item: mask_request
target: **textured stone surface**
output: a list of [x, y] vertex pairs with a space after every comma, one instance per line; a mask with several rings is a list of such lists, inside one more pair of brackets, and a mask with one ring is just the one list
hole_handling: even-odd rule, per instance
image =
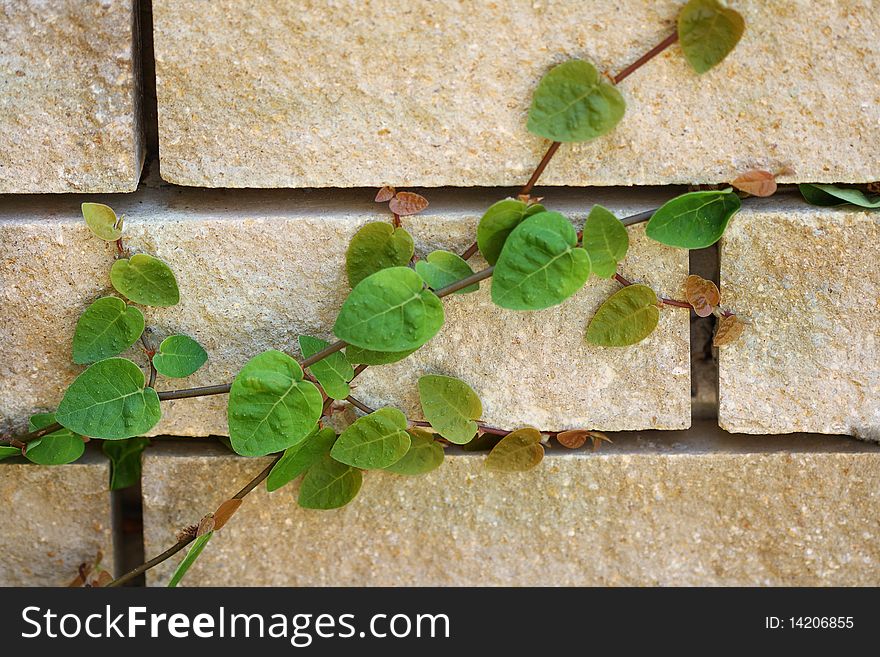
[[[248, 359], [268, 348], [283, 348], [296, 355], [295, 342], [298, 333], [326, 335], [348, 290], [343, 264], [349, 238], [363, 222], [389, 218], [387, 210], [372, 202], [373, 192], [211, 192], [152, 190], [133, 196], [104, 199], [126, 216], [127, 245], [165, 258], [177, 274], [183, 302], [171, 309], [145, 308], [147, 323], [158, 329], [157, 339], [174, 331], [194, 336], [209, 351], [208, 365], [187, 380], [159, 380], [158, 389], [229, 382]], [[486, 421], [504, 426], [527, 423], [546, 429], [585, 426], [601, 429], [683, 428], [690, 422], [688, 321], [686, 312], [664, 309], [658, 329], [646, 342], [630, 348], [610, 349], [587, 346], [582, 337], [587, 321], [616, 284], [596, 279], [562, 307], [534, 313], [506, 312], [488, 305], [488, 285], [478, 294], [447, 299], [448, 324], [437, 338], [405, 364], [370, 370], [359, 379], [358, 394], [370, 403], [389, 401], [413, 411], [416, 375], [427, 371], [461, 375], [483, 396]], [[95, 297], [111, 291], [107, 273], [114, 257], [114, 246], [91, 236], [79, 214], [80, 198], [38, 199], [12, 198], [0, 211], [0, 316], [9, 318], [0, 329], [0, 421], [21, 425], [31, 411], [57, 405], [68, 382], [81, 370], [69, 358], [76, 318]], [[452, 192], [428, 192], [432, 205], [426, 213], [403, 221], [416, 238], [419, 251], [441, 247], [462, 250], [471, 240], [481, 213], [501, 193], [484, 191]], [[645, 240], [642, 227], [633, 227], [630, 254], [621, 271], [668, 294], [677, 294], [687, 274], [687, 253]], [[154, 432], [195, 436], [226, 433], [225, 396], [164, 403], [166, 418]], [[655, 206], [665, 197], [649, 190], [639, 195], [590, 191], [555, 193], [553, 207], [581, 222], [593, 202], [601, 202], [624, 216]], [[143, 360], [142, 350], [132, 349], [132, 357]]]
[[73, 464], [51, 467], [7, 460], [0, 463], [0, 497], [3, 501], [3, 511], [0, 516], [0, 586], [65, 586], [76, 577], [80, 563], [93, 561], [99, 549], [104, 554], [102, 565], [112, 572], [114, 557], [108, 461], [95, 450], [89, 449], [81, 460]]
[[731, 432], [763, 433], [814, 432], [852, 435], [880, 442], [880, 267], [880, 213], [850, 208], [829, 209], [806, 206], [801, 201], [778, 199], [753, 205], [751, 211], [736, 215], [721, 242], [721, 278], [723, 303], [750, 324], [738, 342], [720, 349], [720, 424]]
[[[880, 495], [880, 449], [848, 439], [804, 436], [776, 441], [716, 435], [704, 427], [703, 431], [622, 434], [598, 453], [553, 451], [536, 470], [516, 475], [490, 473], [479, 454], [448, 456], [441, 468], [423, 477], [403, 477], [381, 472], [367, 473], [361, 495], [347, 507], [333, 511], [306, 511], [295, 506], [295, 484], [269, 495], [259, 486], [232, 521], [214, 537], [183, 583], [191, 585], [880, 585], [880, 524], [876, 511]], [[147, 451], [144, 471], [145, 553], [155, 555], [174, 542], [179, 527], [195, 522], [258, 472], [268, 460], [236, 458], [218, 447], [166, 445]], [[148, 584], [164, 585], [177, 559], [148, 573]]]
[[138, 44], [136, 0], [55, 0], [48, 2], [33, 0], [0, 0], [0, 193], [116, 192], [136, 189], [143, 158], [137, 43]]
[[[584, 0], [533, 1], [377, 0], [367, 4], [340, 1], [228, 0], [194, 3], [154, 0], [155, 32], [162, 176], [177, 184], [213, 187], [269, 187], [415, 185], [522, 185], [547, 146], [524, 129], [533, 87], [551, 66], [572, 57], [590, 59], [602, 71], [617, 72], [670, 33], [683, 0]], [[620, 85], [629, 111], [614, 133], [589, 144], [563, 147], [544, 175], [543, 183], [562, 185], [627, 185], [729, 181], [746, 169], [792, 167], [800, 181], [868, 181], [880, 178], [875, 146], [880, 137], [880, 33], [880, 14], [871, 0], [820, 3], [807, 0], [731, 0], [748, 24], [742, 41], [728, 60], [700, 78], [690, 71], [677, 44]]]

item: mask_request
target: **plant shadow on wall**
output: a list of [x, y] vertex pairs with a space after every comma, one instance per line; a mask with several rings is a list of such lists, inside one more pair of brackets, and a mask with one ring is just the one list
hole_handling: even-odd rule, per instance
[[[517, 198], [502, 199], [487, 209], [478, 226], [475, 243], [460, 254], [440, 250], [416, 259], [412, 237], [401, 226], [400, 217], [423, 211], [429, 202], [420, 195], [383, 186], [375, 200], [388, 205], [391, 221], [368, 223], [354, 235], [346, 255], [346, 274], [352, 289], [333, 326], [336, 343], [305, 335], [299, 337], [300, 361], [273, 349], [252, 358], [230, 384], [157, 391], [158, 382], [190, 376], [209, 359], [206, 351], [186, 335], [168, 335], [158, 343], [138, 306], [169, 307], [180, 301], [175, 275], [166, 263], [146, 253], [131, 253], [124, 243], [123, 220], [104, 204], [84, 203], [81, 210], [92, 233], [116, 247], [109, 278], [118, 295], [96, 299], [79, 318], [73, 339], [72, 360], [88, 367], [71, 383], [56, 411], [32, 416], [28, 433], [3, 439], [0, 458], [20, 455], [40, 465], [72, 463], [82, 455], [84, 440], [99, 439], [112, 463], [111, 488], [128, 487], [140, 477], [140, 456], [149, 441], [141, 437], [161, 420], [161, 401], [228, 393], [229, 444], [237, 454], [254, 457], [275, 454], [274, 461], [215, 511], [181, 532], [176, 543], [163, 553], [113, 581], [96, 563], [80, 569], [77, 585], [121, 585], [191, 545], [169, 584], [175, 587], [212, 537], [239, 508], [244, 497], [264, 481], [271, 492], [299, 478], [298, 503], [308, 509], [335, 509], [353, 500], [361, 488], [364, 470], [384, 470], [401, 475], [420, 475], [441, 466], [447, 445], [462, 445], [467, 450], [487, 450], [486, 467], [499, 472], [521, 472], [540, 464], [551, 437], [564, 447], [597, 446], [608, 437], [589, 428], [549, 433], [530, 427], [502, 428], [484, 425], [480, 397], [465, 381], [432, 373], [419, 378], [418, 390], [425, 421], [410, 421], [396, 408], [372, 409], [352, 396], [351, 383], [366, 367], [393, 363], [410, 355], [435, 336], [444, 323], [443, 297], [473, 293], [491, 277], [491, 299], [503, 309], [533, 311], [561, 304], [585, 285], [591, 275], [622, 284], [586, 323], [584, 339], [594, 345], [621, 349], [644, 340], [656, 328], [663, 312], [695, 311], [698, 316], [717, 316], [716, 347], [735, 341], [747, 326], [732, 311], [720, 309], [721, 293], [714, 283], [693, 275], [684, 280], [685, 300], [661, 297], [652, 288], [627, 279], [617, 270], [629, 247], [627, 226], [647, 221], [646, 236], [674, 248], [699, 249], [717, 243], [745, 196], [769, 196], [777, 190], [774, 173], [750, 170], [724, 189], [702, 189], [675, 197], [658, 209], [619, 219], [598, 204], [591, 209], [580, 233], [564, 215], [548, 209], [530, 193], [561, 144], [595, 139], [613, 130], [624, 114], [625, 102], [616, 85], [678, 40], [692, 69], [701, 74], [719, 64], [739, 41], [745, 26], [739, 14], [714, 0], [691, 0], [681, 10], [676, 31], [616, 76], [605, 76], [587, 61], [572, 60], [552, 68], [537, 85], [528, 114], [528, 130], [551, 141], [546, 154]], [[801, 185], [806, 201], [821, 205], [852, 204], [880, 208], [880, 198], [859, 190], [825, 185]], [[364, 413], [337, 434], [329, 421], [334, 412], [349, 404]], [[146, 373], [131, 360], [118, 356], [140, 341], [149, 359]], [[475, 273], [468, 261], [478, 250], [490, 266]]]

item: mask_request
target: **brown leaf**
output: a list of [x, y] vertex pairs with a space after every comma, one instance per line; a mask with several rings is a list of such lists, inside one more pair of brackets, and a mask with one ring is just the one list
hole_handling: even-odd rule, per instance
[[713, 341], [713, 346], [719, 347], [733, 343], [740, 337], [743, 332], [745, 325], [734, 315], [728, 315], [721, 318], [718, 325]]
[[425, 198], [418, 194], [411, 192], [399, 192], [389, 201], [389, 209], [394, 213], [400, 216], [414, 215], [424, 210], [429, 204]]
[[208, 514], [203, 517], [198, 526], [196, 533], [196, 537], [202, 536], [214, 530], [214, 514]]
[[558, 433], [556, 437], [558, 442], [564, 447], [571, 449], [577, 449], [583, 446], [590, 435], [590, 431], [575, 429], [577, 430], [569, 430]]
[[218, 530], [222, 528], [236, 512], [244, 501], [240, 499], [229, 499], [222, 503], [214, 513], [214, 531]]
[[390, 186], [383, 186], [378, 192], [375, 198], [375, 202], [381, 203], [389, 201], [394, 197], [395, 193], [394, 187]]
[[720, 292], [717, 287], [713, 282], [696, 275], [691, 275], [686, 279], [685, 290], [686, 299], [694, 309], [697, 315], [701, 317], [707, 317], [712, 314], [714, 307], [720, 303]]
[[761, 170], [751, 170], [739, 176], [731, 183], [733, 187], [754, 196], [763, 197], [767, 197], [773, 195], [777, 189], [776, 177], [772, 173]]
[[593, 451], [597, 451], [601, 445], [602, 441], [607, 442], [610, 444], [614, 442], [605, 434], [601, 432], [595, 431], [591, 431], [589, 433], [592, 441], [592, 445]]

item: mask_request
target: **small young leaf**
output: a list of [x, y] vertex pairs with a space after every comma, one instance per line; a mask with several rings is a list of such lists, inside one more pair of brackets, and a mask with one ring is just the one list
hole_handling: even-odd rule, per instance
[[158, 396], [154, 389], [145, 386], [145, 379], [142, 370], [130, 360], [119, 358], [109, 358], [93, 364], [77, 377], [68, 388], [56, 412], [56, 420], [67, 428], [81, 435], [110, 440], [128, 438], [144, 434], [157, 424], [162, 417]]
[[735, 188], [754, 196], [761, 197], [768, 197], [773, 195], [777, 189], [777, 184], [775, 175], [769, 172], [761, 170], [751, 170], [735, 178], [730, 184]]
[[723, 191], [706, 191], [690, 192], [672, 199], [659, 208], [651, 217], [646, 227], [646, 233], [648, 237], [663, 244], [690, 249], [698, 249], [707, 247], [718, 241], [724, 232], [730, 219], [741, 208], [741, 201], [731, 188]]
[[117, 259], [111, 267], [110, 275], [111, 283], [118, 292], [133, 302], [143, 305], [165, 307], [176, 305], [179, 301], [179, 291], [175, 276], [166, 263], [152, 256], [145, 254], [137, 254], [128, 259]]
[[280, 488], [299, 476], [330, 451], [337, 438], [336, 432], [329, 428], [323, 428], [314, 432], [302, 442], [287, 449], [282, 457], [275, 465], [266, 480], [267, 490], [271, 492]]
[[689, 275], [686, 280], [685, 289], [685, 295], [686, 299], [692, 306], [699, 317], [707, 317], [712, 314], [714, 309], [720, 302], [720, 292], [714, 282], [702, 278], [696, 275]]
[[736, 341], [743, 333], [745, 326], [735, 315], [728, 315], [720, 318], [713, 341], [713, 346], [718, 347], [730, 344]]
[[213, 531], [218, 531], [227, 523], [240, 507], [243, 501], [242, 499], [231, 498], [225, 501], [218, 508], [213, 515], [214, 526]]
[[659, 318], [658, 299], [653, 290], [647, 286], [635, 284], [625, 287], [614, 294], [601, 305], [587, 328], [586, 337], [587, 342], [601, 346], [626, 346], [636, 344], [648, 336], [656, 328]]
[[[310, 371], [329, 397], [338, 400], [344, 399], [350, 395], [350, 389], [348, 382], [354, 377], [354, 371], [350, 363], [342, 352], [337, 352], [309, 366]], [[298, 339], [303, 358], [308, 358], [330, 345], [327, 342], [307, 335], [301, 335]]]
[[627, 229], [615, 215], [600, 205], [594, 205], [585, 222], [583, 233], [583, 247], [589, 255], [592, 271], [596, 275], [602, 278], [612, 278], [616, 272], [618, 264], [625, 256], [628, 250], [629, 242]]
[[364, 469], [382, 469], [394, 463], [404, 456], [410, 447], [411, 441], [406, 431], [407, 419], [397, 408], [385, 407], [358, 419], [343, 432], [333, 446], [330, 453], [333, 458], [341, 463]]
[[477, 241], [480, 252], [489, 264], [495, 265], [509, 234], [526, 218], [535, 214], [546, 211], [542, 205], [537, 204], [529, 205], [521, 200], [505, 199], [492, 205], [481, 218], [477, 231]]
[[159, 374], [173, 378], [182, 378], [190, 375], [197, 371], [207, 360], [208, 356], [203, 347], [195, 340], [185, 335], [173, 335], [164, 339], [159, 346], [159, 351], [152, 357], [153, 364]]
[[389, 352], [369, 350], [360, 348], [350, 344], [346, 349], [346, 356], [350, 363], [371, 365], [371, 366], [388, 364], [400, 361], [413, 353], [418, 349], [413, 349], [402, 351], [393, 351]]
[[592, 64], [581, 60], [571, 60], [554, 67], [542, 78], [534, 94], [528, 116], [527, 129], [534, 134], [557, 142], [571, 142], [586, 141], [606, 134], [615, 128], [625, 113], [625, 101], [614, 85], [602, 79], [597, 70]]
[[208, 532], [197, 537], [192, 543], [186, 555], [174, 572], [167, 586], [169, 588], [173, 588], [177, 586], [204, 549], [214, 532]]
[[22, 455], [20, 448], [7, 446], [0, 446], [0, 461], [1, 461], [7, 458], [14, 457]]
[[426, 419], [439, 434], [451, 442], [458, 444], [465, 444], [471, 441], [477, 432], [477, 425], [474, 420], [479, 419], [483, 411], [479, 397], [467, 383], [456, 378], [439, 375], [426, 375], [419, 378], [418, 385], [421, 406]]
[[416, 215], [428, 207], [429, 203], [424, 197], [416, 193], [403, 191], [404, 192], [397, 192], [395, 196], [389, 201], [389, 209], [394, 213], [400, 216]]
[[301, 507], [309, 509], [335, 509], [345, 505], [355, 498], [362, 485], [362, 475], [361, 471], [353, 467], [340, 463], [332, 458], [329, 454], [325, 454], [320, 460], [309, 468], [304, 477], [299, 490], [298, 503]]
[[145, 325], [143, 314], [136, 308], [128, 305], [121, 299], [111, 296], [101, 298], [92, 303], [80, 317], [77, 323], [73, 339], [73, 361], [78, 364], [87, 364], [120, 354], [136, 342], [143, 332]]
[[444, 459], [444, 452], [443, 448], [430, 433], [416, 429], [408, 430], [411, 440], [411, 446], [405, 455], [397, 462], [385, 468], [387, 471], [402, 475], [420, 475], [431, 471], [439, 467]]
[[361, 348], [376, 351], [399, 351], [414, 350], [429, 341], [441, 329], [445, 317], [442, 302], [433, 292], [425, 289], [423, 279], [414, 271], [406, 267], [392, 267], [375, 273], [365, 279], [353, 290], [344, 303], [334, 326], [334, 333], [340, 339]]
[[678, 35], [685, 58], [694, 70], [699, 74], [706, 72], [721, 62], [736, 46], [743, 34], [745, 26], [742, 16], [734, 10], [727, 7], [717, 0], [690, 0], [680, 11], [678, 19]]
[[379, 203], [386, 202], [390, 201], [394, 196], [396, 192], [395, 188], [391, 186], [384, 186], [379, 189], [374, 200]]
[[570, 430], [561, 432], [556, 436], [559, 443], [563, 446], [570, 449], [577, 449], [583, 446], [588, 438], [592, 441], [593, 451], [597, 450], [602, 441], [608, 442], [612, 442], [605, 434], [597, 431], [579, 430]]
[[492, 450], [486, 458], [485, 465], [488, 469], [501, 472], [517, 472], [526, 471], [535, 467], [542, 461], [544, 454], [544, 449], [541, 443], [541, 434], [538, 430], [529, 427], [513, 431], [503, 438]]
[[[25, 456], [28, 460], [40, 465], [60, 465], [74, 462], [82, 456], [85, 446], [82, 436], [76, 434], [68, 429], [64, 428], [44, 436], [27, 444]], [[34, 431], [48, 426], [56, 422], [55, 415], [51, 413], [42, 413], [31, 416], [29, 423], [29, 430]]]
[[880, 195], [868, 196], [860, 190], [853, 188], [847, 188], [826, 184], [800, 184], [799, 189], [806, 201], [811, 204], [821, 206], [835, 206], [849, 203], [861, 207], [871, 209], [880, 208]]
[[102, 451], [109, 459], [111, 464], [110, 490], [116, 490], [122, 489], [136, 484], [141, 476], [141, 454], [150, 442], [147, 438], [135, 437], [124, 440], [112, 441], [104, 441], [102, 445]]
[[[439, 250], [428, 254], [426, 260], [421, 260], [415, 263], [415, 271], [424, 279], [428, 286], [434, 290], [438, 290], [467, 277], [474, 273], [469, 264], [458, 255], [447, 251]], [[475, 283], [456, 292], [456, 294], [464, 294], [474, 292], [479, 289], [479, 283]]]
[[322, 395], [312, 383], [304, 380], [302, 370], [297, 362], [282, 352], [269, 350], [253, 358], [244, 366], [235, 379], [230, 390], [227, 413], [231, 444], [236, 453], [245, 456], [260, 456], [283, 450], [300, 442], [311, 433], [321, 416], [323, 401]]
[[577, 234], [569, 221], [561, 214], [554, 212], [542, 212], [527, 218], [512, 231], [497, 262], [491, 287], [492, 302], [501, 307], [514, 310], [537, 310], [550, 307], [560, 303], [579, 290], [587, 280], [591, 271], [590, 258], [584, 249], [577, 247]]
[[376, 272], [391, 267], [407, 266], [414, 253], [414, 243], [409, 233], [402, 228], [395, 228], [388, 222], [373, 222], [365, 225], [354, 235], [346, 253], [346, 268], [349, 284], [354, 288], [364, 279]]
[[106, 241], [117, 241], [122, 235], [123, 221], [121, 217], [117, 217], [114, 211], [107, 205], [96, 203], [83, 203], [81, 207], [83, 216], [90, 230], [99, 238]]

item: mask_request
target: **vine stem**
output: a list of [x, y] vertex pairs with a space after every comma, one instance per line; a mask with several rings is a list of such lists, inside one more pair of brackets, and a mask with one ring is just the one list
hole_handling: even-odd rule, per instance
[[[672, 307], [685, 308], [689, 310], [692, 308], [691, 304], [687, 302], [663, 297], [659, 297], [660, 302], [664, 304]], [[616, 272], [613, 278], [619, 283], [625, 287], [633, 285], [633, 283]]]

